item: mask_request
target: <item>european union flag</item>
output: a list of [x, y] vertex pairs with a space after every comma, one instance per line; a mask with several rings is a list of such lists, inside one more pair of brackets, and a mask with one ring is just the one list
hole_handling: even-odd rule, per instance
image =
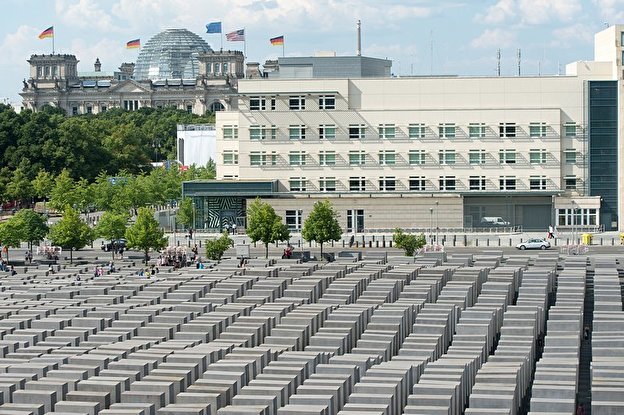
[[222, 31], [221, 26], [221, 22], [212, 22], [206, 25], [207, 32], [208, 34], [215, 33], [221, 33]]

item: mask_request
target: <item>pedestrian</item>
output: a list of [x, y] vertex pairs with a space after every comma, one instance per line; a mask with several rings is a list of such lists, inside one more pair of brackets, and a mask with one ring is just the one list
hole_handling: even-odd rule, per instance
[[193, 236], [193, 229], [191, 228], [189, 228], [189, 239], [192, 240]]
[[587, 324], [584, 328], [583, 335], [584, 340], [589, 340], [590, 333], [590, 329], [588, 325]]
[[97, 278], [98, 274], [98, 270], [97, 265], [95, 268], [94, 266], [93, 277], [96, 278]]
[[547, 239], [553, 239], [554, 237], [554, 229], [552, 225], [549, 225], [547, 235]]
[[585, 415], [585, 412], [584, 407], [582, 403], [579, 403], [578, 407], [577, 405], [576, 415]]
[[355, 237], [353, 234], [350, 238], [349, 243], [349, 247], [352, 247], [354, 245]]
[[225, 232], [229, 234], [230, 231], [230, 227], [228, 223], [226, 222], [224, 226]]
[[17, 271], [15, 270], [13, 265], [11, 265], [10, 271], [10, 275], [13, 276], [17, 275]]
[[237, 226], [234, 222], [232, 225], [232, 234], [236, 234], [236, 230]]

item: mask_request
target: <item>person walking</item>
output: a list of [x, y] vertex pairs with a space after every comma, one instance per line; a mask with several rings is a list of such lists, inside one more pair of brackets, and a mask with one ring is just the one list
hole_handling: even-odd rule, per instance
[[234, 222], [232, 225], [232, 234], [234, 235], [236, 234], [236, 230], [237, 226]]
[[552, 225], [549, 225], [547, 235], [547, 239], [553, 239], [554, 237], [554, 229]]

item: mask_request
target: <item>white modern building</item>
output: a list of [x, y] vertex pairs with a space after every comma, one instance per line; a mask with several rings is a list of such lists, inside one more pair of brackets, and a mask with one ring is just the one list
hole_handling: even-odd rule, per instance
[[192, 166], [203, 167], [207, 165], [210, 160], [216, 160], [216, 132], [214, 124], [193, 124], [189, 125], [177, 125], [177, 160], [181, 166]]
[[525, 229], [544, 229], [551, 223], [561, 228], [624, 229], [622, 217], [622, 145], [622, 72], [624, 25], [616, 25], [595, 35], [595, 60], [568, 64], [564, 76], [516, 77], [417, 77], [291, 78], [281, 77], [241, 80], [238, 84], [238, 101], [231, 109], [217, 113], [217, 182], [189, 182], [184, 185], [184, 193], [195, 198], [199, 211], [197, 227], [218, 227], [233, 220], [244, 226], [245, 208], [249, 200], [259, 196], [271, 203], [294, 231], [300, 228], [315, 200], [329, 198], [339, 212], [346, 232], [386, 229], [470, 228], [485, 226], [521, 226]]

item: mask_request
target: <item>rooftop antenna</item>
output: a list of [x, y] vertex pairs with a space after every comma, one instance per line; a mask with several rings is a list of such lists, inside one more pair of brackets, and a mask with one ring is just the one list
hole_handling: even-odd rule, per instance
[[501, 63], [500, 65], [501, 57], [501, 50], [499, 49], [497, 49], [497, 72], [496, 72], [498, 77], [500, 77], [501, 73]]
[[517, 60], [518, 72], [518, 76], [521, 76], [521, 49], [518, 49], [517, 52]]
[[433, 55], [434, 51], [433, 34], [433, 29], [431, 29], [430, 32], [430, 75], [433, 75]]
[[357, 25], [356, 23], [357, 31], [357, 47], [356, 54], [357, 56], [361, 56], [361, 21], [359, 20], [357, 20]]

